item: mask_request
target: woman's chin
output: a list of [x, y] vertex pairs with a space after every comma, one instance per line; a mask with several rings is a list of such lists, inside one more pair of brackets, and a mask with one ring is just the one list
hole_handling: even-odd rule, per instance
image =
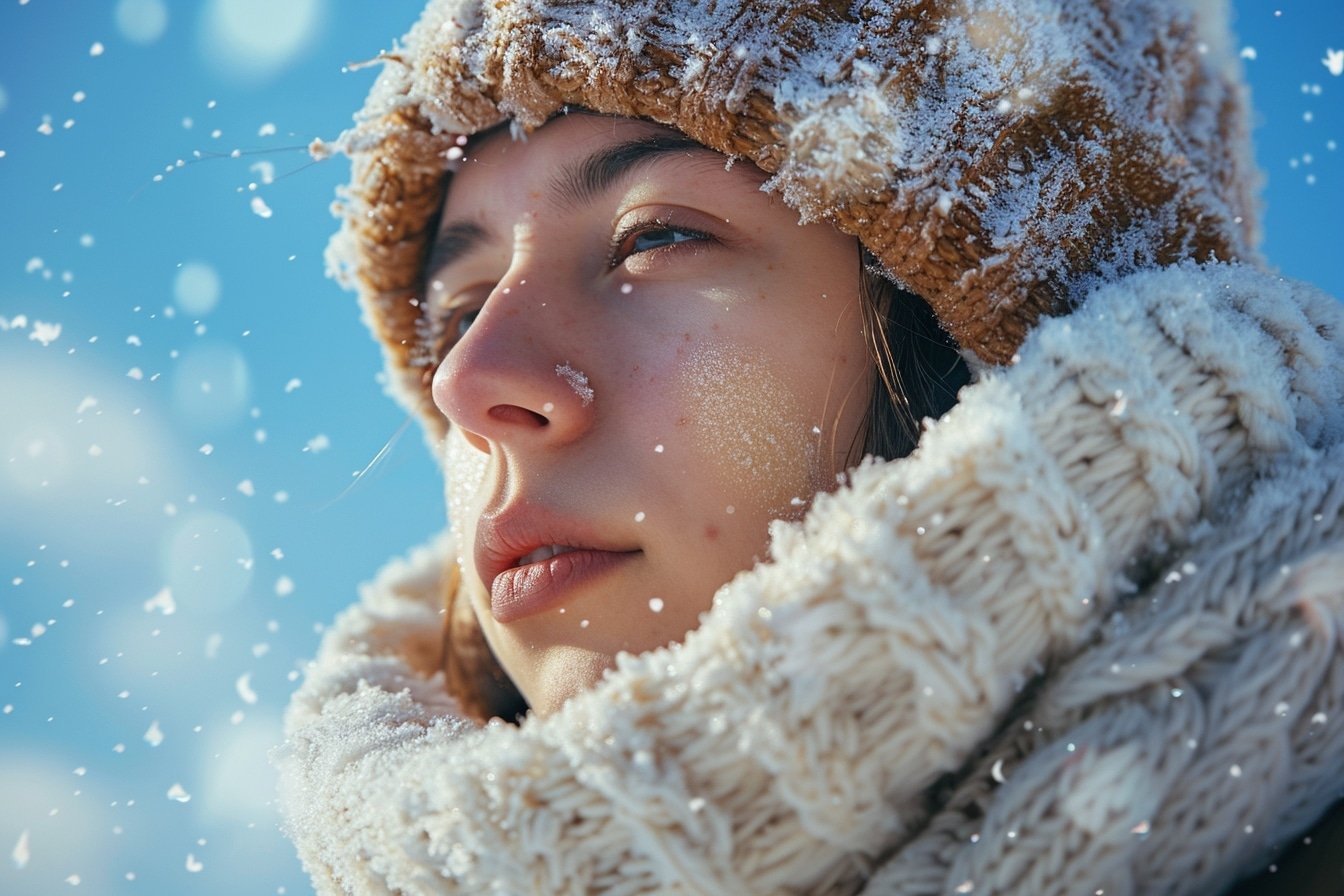
[[575, 695], [592, 689], [613, 664], [613, 657], [590, 649], [571, 645], [551, 646], [530, 659], [529, 668], [515, 680], [527, 701], [533, 715], [544, 717], [556, 711]]

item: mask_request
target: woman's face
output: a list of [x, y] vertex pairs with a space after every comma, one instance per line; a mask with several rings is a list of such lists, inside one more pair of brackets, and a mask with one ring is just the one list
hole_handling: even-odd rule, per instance
[[474, 143], [454, 176], [428, 271], [427, 311], [448, 350], [434, 377], [433, 399], [452, 424], [448, 440], [449, 508], [471, 604], [499, 661], [537, 713], [546, 713], [597, 681], [619, 651], [639, 652], [679, 640], [695, 626], [719, 587], [766, 555], [769, 521], [800, 516], [817, 491], [833, 488], [854, 448], [873, 382], [861, 322], [856, 242], [825, 224], [800, 226], [796, 213], [759, 189], [764, 175], [650, 123], [581, 114], [558, 118], [519, 142], [501, 130]]

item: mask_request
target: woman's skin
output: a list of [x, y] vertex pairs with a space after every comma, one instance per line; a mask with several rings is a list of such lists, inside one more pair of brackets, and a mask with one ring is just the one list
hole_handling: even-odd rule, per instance
[[[500, 130], [473, 143], [454, 176], [428, 271], [428, 311], [448, 350], [433, 381], [433, 399], [449, 420], [449, 505], [472, 607], [496, 656], [536, 713], [546, 714], [597, 681], [620, 651], [638, 652], [679, 640], [695, 625], [719, 587], [766, 555], [770, 520], [799, 517], [815, 492], [834, 487], [856, 444], [873, 378], [861, 327], [857, 243], [825, 224], [799, 225], [797, 213], [760, 190], [762, 171], [702, 148], [669, 130], [643, 122], [578, 114], [558, 118], [521, 141]], [[543, 558], [549, 545], [572, 550]]]

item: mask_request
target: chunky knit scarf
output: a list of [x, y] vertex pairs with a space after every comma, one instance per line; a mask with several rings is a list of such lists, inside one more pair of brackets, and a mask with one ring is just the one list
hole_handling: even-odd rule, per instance
[[334, 625], [289, 710], [281, 761], [287, 829], [321, 893], [1072, 894], [1213, 893], [1269, 858], [1344, 793], [1344, 309], [1320, 292], [1237, 265], [1184, 265], [1130, 275], [1095, 290], [1076, 312], [1039, 324], [1009, 367], [985, 367], [908, 459], [863, 465], [837, 493], [820, 496], [802, 523], [775, 525], [769, 560], [723, 586], [700, 627], [679, 646], [623, 658], [605, 680], [548, 718], [479, 727], [462, 720], [441, 684], [441, 576], [453, 549], [442, 542], [390, 567]]

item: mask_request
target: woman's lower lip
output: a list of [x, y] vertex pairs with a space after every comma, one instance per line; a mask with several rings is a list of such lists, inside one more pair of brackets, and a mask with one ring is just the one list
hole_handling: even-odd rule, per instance
[[616, 568], [635, 556], [638, 551], [620, 552], [597, 550], [577, 550], [556, 555], [548, 559], [509, 569], [497, 575], [491, 584], [491, 614], [498, 623], [508, 623], [537, 614], [563, 603], [577, 594], [578, 590], [596, 578]]

